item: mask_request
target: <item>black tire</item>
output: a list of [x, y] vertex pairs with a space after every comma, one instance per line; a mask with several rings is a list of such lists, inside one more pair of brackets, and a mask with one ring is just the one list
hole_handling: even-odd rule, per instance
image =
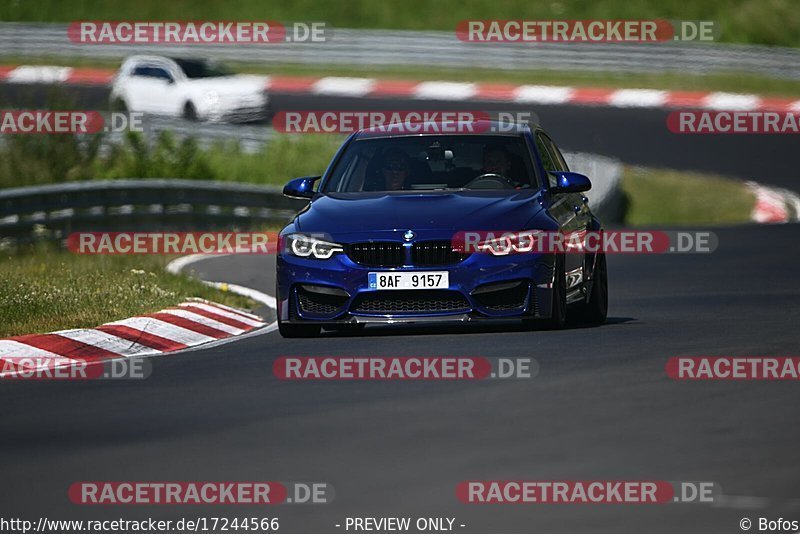
[[279, 320], [278, 325], [279, 332], [283, 338], [309, 338], [319, 336], [321, 328], [319, 325], [307, 324], [290, 324], [284, 323]]
[[122, 98], [116, 97], [118, 98], [113, 99], [110, 106], [112, 112], [127, 113], [128, 109], [126, 102]]
[[604, 254], [598, 254], [593, 275], [591, 291], [587, 294], [586, 299], [580, 306], [580, 319], [584, 322], [590, 324], [601, 324], [605, 322], [607, 317], [608, 301], [608, 291], [606, 258]]
[[566, 279], [563, 255], [556, 255], [554, 269], [555, 271], [552, 292], [553, 299], [552, 300], [551, 317], [543, 321], [543, 325], [546, 329], [555, 330], [559, 330], [564, 328], [566, 324], [567, 309], [566, 294]]
[[183, 108], [183, 118], [190, 121], [197, 121], [198, 119], [197, 112], [195, 106], [190, 102], [186, 102]]

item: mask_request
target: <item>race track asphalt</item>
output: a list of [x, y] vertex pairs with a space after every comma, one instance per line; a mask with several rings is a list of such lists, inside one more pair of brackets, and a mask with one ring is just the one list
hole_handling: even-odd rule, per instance
[[[663, 366], [671, 355], [798, 356], [800, 289], [794, 279], [800, 259], [797, 225], [743, 226], [717, 230], [719, 249], [708, 255], [610, 256], [610, 319], [603, 327], [528, 332], [511, 323], [497, 326], [369, 327], [363, 336], [328, 334], [316, 340], [285, 340], [273, 331], [219, 346], [153, 359], [153, 375], [145, 381], [0, 384], [0, 517], [79, 519], [279, 516], [282, 532], [312, 534], [344, 531], [334, 526], [349, 516], [452, 516], [471, 533], [739, 533], [739, 519], [800, 517], [800, 470], [798, 462], [800, 388], [792, 382], [672, 382]], [[790, 137], [674, 136], [665, 129], [666, 111], [552, 106], [536, 109], [542, 123], [565, 148], [616, 156], [629, 163], [712, 171], [795, 189], [797, 141]], [[78, 480], [242, 480], [325, 481], [335, 486], [336, 500], [329, 505], [283, 505], [272, 508], [230, 507], [78, 507], [67, 501], [67, 487]], [[274, 379], [271, 364], [280, 356], [346, 355], [534, 357], [541, 367], [534, 380], [467, 382], [294, 383]], [[716, 504], [478, 506], [459, 504], [454, 493], [457, 482], [478, 479], [640, 479], [717, 482], [726, 495], [745, 498]], [[217, 257], [191, 266], [201, 278], [236, 283], [273, 293], [273, 257]], [[275, 95], [276, 109], [382, 107], [382, 101]], [[423, 102], [405, 108], [529, 109], [519, 106]]]
[[[666, 377], [664, 366], [668, 357], [684, 355], [797, 355], [800, 290], [790, 280], [799, 258], [796, 226], [745, 226], [718, 231], [720, 247], [711, 255], [609, 256], [611, 298], [609, 323], [601, 327], [529, 332], [510, 324], [499, 327], [370, 327], [364, 336], [327, 335], [315, 340], [283, 340], [275, 331], [217, 347], [154, 359], [153, 376], [141, 382], [70, 383], [7, 383], [2, 387], [0, 512], [5, 516], [64, 518], [113, 518], [253, 515], [254, 509], [179, 507], [76, 507], [67, 501], [66, 488], [77, 480], [243, 480], [326, 481], [336, 488], [333, 504], [259, 508], [255, 514], [281, 517], [283, 532], [336, 532], [346, 516], [453, 516], [471, 532], [649, 532], [736, 532], [740, 517], [797, 517], [799, 492], [797, 407], [800, 396], [796, 383], [758, 382], [675, 382]], [[726, 495], [768, 499], [767, 508], [748, 509], [701, 504], [476, 506], [457, 503], [455, 484], [474, 479], [650, 479], [718, 482]], [[535, 380], [446, 383], [437, 382], [323, 383], [278, 381], [272, 374], [272, 362], [281, 355], [348, 355], [534, 357], [541, 367]], [[246, 284], [271, 293], [273, 281], [272, 257], [219, 257], [193, 265], [198, 276]]]

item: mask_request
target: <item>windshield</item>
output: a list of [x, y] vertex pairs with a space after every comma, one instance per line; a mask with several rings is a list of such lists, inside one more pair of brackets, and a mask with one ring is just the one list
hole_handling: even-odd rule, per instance
[[186, 75], [189, 79], [229, 76], [234, 74], [223, 65], [216, 62], [200, 60], [173, 59]]
[[524, 139], [520, 136], [476, 135], [446, 135], [367, 139], [352, 142], [338, 162], [324, 188], [324, 192], [341, 192], [345, 193], [387, 191], [408, 191], [462, 189], [519, 189], [535, 187], [536, 180]]

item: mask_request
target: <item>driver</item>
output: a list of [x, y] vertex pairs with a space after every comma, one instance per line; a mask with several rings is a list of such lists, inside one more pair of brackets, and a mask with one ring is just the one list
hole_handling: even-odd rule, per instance
[[494, 145], [488, 145], [484, 148], [483, 155], [483, 163], [482, 174], [497, 174], [509, 179], [509, 175], [511, 168], [511, 160], [510, 155], [507, 150], [503, 145], [496, 144]]
[[386, 152], [383, 157], [383, 163], [381, 169], [384, 178], [385, 188], [386, 191], [398, 191], [404, 189], [410, 172], [411, 162], [407, 154], [401, 150], [397, 149], [393, 149]]

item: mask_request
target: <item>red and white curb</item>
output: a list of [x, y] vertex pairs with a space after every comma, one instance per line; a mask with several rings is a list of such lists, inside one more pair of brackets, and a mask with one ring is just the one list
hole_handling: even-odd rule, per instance
[[[276, 93], [328, 95], [333, 96], [398, 98], [422, 100], [469, 101], [491, 101], [549, 105], [566, 104], [604, 106], [623, 108], [682, 108], [733, 111], [761, 111], [800, 112], [800, 99], [762, 97], [758, 95], [717, 92], [672, 91], [649, 89], [619, 89], [561, 86], [431, 81], [388, 80], [354, 77], [333, 77], [264, 76], [265, 88]], [[0, 66], [0, 81], [16, 83], [44, 83], [106, 85], [111, 84], [116, 71], [107, 69], [42, 66]]]
[[767, 187], [755, 182], [747, 182], [746, 185], [754, 193], [756, 200], [751, 215], [752, 220], [759, 223], [781, 223], [796, 222], [800, 221], [800, 196], [790, 190]]
[[6, 378], [37, 370], [59, 368], [81, 363], [96, 363], [113, 359], [150, 356], [181, 350], [241, 335], [267, 325], [262, 318], [253, 314], [220, 304], [200, 299], [191, 299], [176, 306], [153, 313], [104, 324], [92, 329], [74, 329], [42, 334], [24, 335], [0, 340], [0, 377]]

